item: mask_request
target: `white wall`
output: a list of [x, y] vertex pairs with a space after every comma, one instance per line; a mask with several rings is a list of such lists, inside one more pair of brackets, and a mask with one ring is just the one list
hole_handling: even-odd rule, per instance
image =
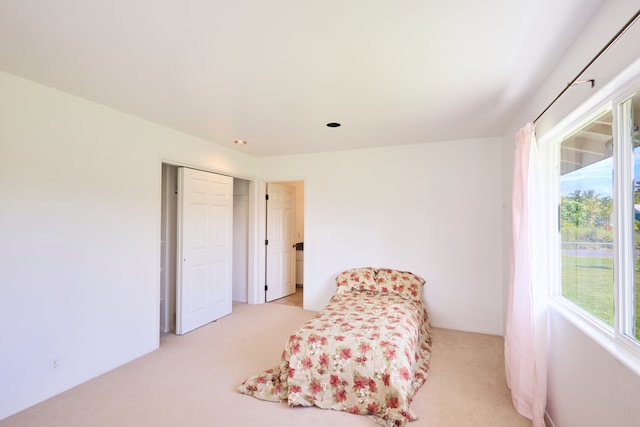
[[[548, 414], [557, 427], [595, 427], [606, 426], [628, 427], [640, 425], [640, 411], [637, 402], [640, 391], [639, 377], [610, 353], [606, 351], [560, 313], [552, 311], [550, 315], [548, 351]], [[517, 129], [535, 118], [546, 106], [576, 75], [638, 9], [636, 2], [621, 0], [610, 0], [603, 3], [588, 25], [570, 47], [559, 63], [531, 96], [530, 101], [517, 115], [505, 132], [503, 149], [504, 163], [503, 197], [505, 206], [510, 206], [515, 136]], [[640, 42], [640, 24], [636, 24], [583, 78], [596, 80], [596, 87], [592, 89], [587, 85], [581, 85], [570, 90], [537, 124], [537, 133], [542, 135], [585, 100], [610, 81], [612, 77], [638, 58]], [[511, 231], [510, 210], [505, 210], [504, 243], [506, 257], [510, 253]], [[506, 285], [509, 275], [509, 263], [505, 261], [503, 273]]]
[[411, 271], [424, 277], [427, 281], [425, 296], [435, 326], [496, 334], [502, 334], [503, 293], [502, 289], [501, 218], [501, 142], [498, 138], [411, 145], [404, 146], [263, 159], [260, 175], [275, 180], [286, 180], [290, 177], [304, 178], [305, 200], [305, 285], [304, 304], [307, 309], [317, 310], [327, 302], [335, 289], [334, 277], [341, 271], [360, 266], [388, 267]]
[[[155, 349], [159, 342], [159, 267], [161, 164], [163, 159], [248, 178], [256, 170], [255, 159], [210, 143], [4, 73], [0, 72], [0, 337], [0, 419]], [[58, 367], [53, 373], [49, 372], [49, 358], [58, 358]]]
[[[0, 333], [4, 339], [0, 353], [0, 419], [105, 372], [157, 348], [159, 329], [161, 162], [197, 167], [243, 178], [256, 177], [255, 212], [250, 218], [249, 233], [262, 228], [258, 220], [265, 210], [258, 205], [266, 181], [305, 181], [305, 304], [308, 309], [320, 309], [334, 292], [334, 275], [345, 269], [366, 264], [414, 271], [429, 280], [425, 293], [436, 326], [492, 333], [502, 333], [501, 236], [501, 141], [488, 139], [428, 144], [260, 160], [73, 96], [0, 72], [0, 278]], [[260, 263], [260, 250], [249, 244], [249, 264]], [[254, 288], [261, 285], [260, 272], [247, 279]], [[59, 367], [50, 373], [49, 359], [57, 359]], [[255, 289], [247, 298], [255, 301]]]
[[558, 312], [551, 310], [549, 321], [549, 328], [552, 332], [549, 337], [550, 356], [548, 398], [548, 413], [556, 427], [572, 426], [599, 427], [605, 426], [626, 427], [637, 427], [640, 423], [640, 406], [638, 402], [640, 395], [640, 376], [616, 358]]

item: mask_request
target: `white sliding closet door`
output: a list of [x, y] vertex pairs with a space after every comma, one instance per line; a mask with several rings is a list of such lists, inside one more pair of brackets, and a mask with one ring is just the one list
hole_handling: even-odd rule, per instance
[[232, 312], [232, 278], [233, 178], [206, 172], [181, 167], [178, 171], [178, 247], [176, 301], [176, 334], [184, 334]]

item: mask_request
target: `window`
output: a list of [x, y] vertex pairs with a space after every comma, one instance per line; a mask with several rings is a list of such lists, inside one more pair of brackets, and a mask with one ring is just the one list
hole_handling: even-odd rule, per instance
[[559, 207], [561, 295], [584, 312], [606, 327], [636, 342], [640, 342], [640, 286], [635, 285], [640, 275], [640, 130], [640, 91], [632, 96], [613, 101], [577, 126], [574, 131], [560, 138], [560, 182]]
[[590, 121], [576, 132], [561, 141], [561, 171], [560, 208], [562, 295], [580, 307], [612, 327], [614, 326], [614, 269], [613, 190], [612, 117], [610, 110]]

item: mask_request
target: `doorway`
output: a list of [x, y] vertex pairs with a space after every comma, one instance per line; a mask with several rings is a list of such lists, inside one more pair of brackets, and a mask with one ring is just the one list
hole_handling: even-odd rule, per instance
[[290, 181], [286, 182], [272, 182], [267, 184], [266, 213], [266, 233], [267, 237], [265, 255], [266, 260], [265, 285], [265, 301], [286, 305], [303, 306], [304, 278], [304, 181]]
[[[178, 165], [162, 163], [161, 198], [160, 273], [160, 310], [159, 329], [160, 333], [176, 333], [176, 289], [178, 241], [177, 235], [178, 217]], [[248, 284], [249, 225], [251, 181], [233, 177], [233, 222], [232, 241], [233, 251], [232, 274], [232, 301], [247, 302]]]

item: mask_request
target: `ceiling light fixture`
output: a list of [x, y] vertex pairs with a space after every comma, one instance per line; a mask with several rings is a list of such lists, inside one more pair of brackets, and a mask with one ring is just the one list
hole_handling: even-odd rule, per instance
[[335, 122], [334, 122], [327, 123], [326, 127], [336, 128], [334, 127], [339, 127], [342, 125], [339, 123]]
[[234, 143], [238, 145], [245, 145], [248, 143], [244, 140], [240, 139], [239, 140], [235, 140]]

